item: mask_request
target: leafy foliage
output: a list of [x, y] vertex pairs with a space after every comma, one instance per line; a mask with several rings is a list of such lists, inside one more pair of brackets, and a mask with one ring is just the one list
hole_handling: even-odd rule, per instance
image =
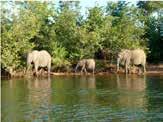
[[70, 62], [69, 64], [68, 60], [66, 60], [66, 55], [67, 57], [68, 53], [65, 48], [58, 44], [56, 43], [58, 42], [54, 42], [52, 45], [52, 50], [53, 48], [52, 54], [52, 58], [53, 56], [52, 61], [52, 62], [55, 66], [56, 67], [65, 67], [70, 66]]
[[141, 1], [137, 3], [138, 7], [143, 11], [145, 16], [144, 23], [146, 27], [145, 32], [145, 36], [148, 40], [148, 46], [150, 50], [149, 57], [148, 55], [148, 60], [151, 62], [160, 62], [158, 61], [163, 60], [163, 55], [161, 35], [161, 26], [163, 22], [163, 2], [161, 1]]
[[[39, 50], [47, 50], [52, 56], [52, 62], [55, 67], [65, 67], [70, 66], [73, 62], [83, 58], [94, 58], [95, 53], [96, 53], [100, 50], [104, 50], [112, 53], [114, 57], [118, 51], [125, 48], [129, 49], [140, 48], [151, 51], [149, 57], [153, 58], [157, 60], [161, 60], [161, 58], [156, 59], [157, 57], [161, 57], [161, 47], [161, 43], [160, 24], [162, 23], [162, 19], [161, 8], [162, 2], [142, 1], [138, 2], [137, 6], [129, 6], [127, 2], [121, 1], [116, 3], [114, 2], [108, 2], [107, 6], [102, 7], [98, 6], [93, 7], [88, 9], [88, 15], [84, 18], [80, 13], [80, 9], [79, 2], [71, 1], [61, 1], [58, 8], [54, 8], [54, 2], [44, 2], [34, 1], [36, 2], [24, 1], [9, 2], [0, 2], [4, 5], [1, 9], [2, 13], [1, 20], [1, 25], [2, 59], [1, 64], [2, 68], [6, 70], [22, 68], [26, 66], [25, 55], [30, 50], [36, 49]], [[16, 11], [15, 14], [12, 9], [8, 9], [6, 3], [14, 6]], [[151, 15], [156, 11], [158, 18]]]

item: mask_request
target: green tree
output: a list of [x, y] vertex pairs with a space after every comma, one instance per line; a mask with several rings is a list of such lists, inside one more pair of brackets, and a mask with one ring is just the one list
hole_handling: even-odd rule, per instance
[[61, 11], [61, 12], [58, 16], [57, 18], [54, 26], [55, 26], [56, 37], [59, 44], [63, 47], [65, 47], [65, 48], [68, 52], [67, 57], [70, 58], [72, 53], [76, 51], [76, 42], [77, 44], [76, 37], [76, 28], [77, 30], [76, 21], [76, 13], [69, 9], [65, 8], [65, 9]]
[[[138, 2], [137, 7], [129, 5], [129, 3], [122, 1], [116, 2], [108, 2], [107, 6], [103, 7], [99, 6], [95, 6], [88, 9], [88, 14], [84, 17], [81, 15], [80, 10], [79, 1], [63, 1], [59, 2], [59, 7], [55, 8], [53, 1], [32, 1], [34, 2], [26, 1], [13, 1], [11, 2], [7, 1], [2, 3], [1, 12], [1, 38], [2, 46], [1, 44], [2, 56], [1, 65], [4, 70], [12, 71], [12, 70], [21, 68], [25, 67], [26, 61], [24, 55], [30, 50], [36, 49], [37, 50], [47, 50], [52, 56], [52, 62], [55, 69], [66, 68], [66, 66], [69, 66], [78, 60], [84, 58], [94, 58], [95, 53], [99, 51], [103, 51], [107, 52], [106, 54], [107, 56], [110, 51], [112, 56], [111, 60], [113, 60], [118, 52], [122, 49], [127, 49], [142, 48], [148, 50], [149, 47], [151, 52], [149, 55], [150, 59], [157, 60], [161, 60], [162, 54], [161, 26], [163, 22], [162, 9], [162, 2], [142, 1]], [[11, 7], [9, 10], [8, 3]]]
[[37, 33], [30, 41], [31, 42], [35, 44], [35, 48], [33, 49], [41, 50], [45, 49], [43, 50], [51, 51], [49, 47], [49, 45], [51, 42], [56, 40], [55, 37], [55, 31], [50, 30], [52, 29], [51, 26], [56, 16], [56, 14], [53, 7], [51, 6], [53, 6], [53, 2], [41, 2], [35, 1], [33, 2], [25, 2], [23, 10], [31, 11], [31, 12], [35, 17], [37, 20], [37, 24], [39, 25], [39, 29]]
[[139, 10], [133, 6], [128, 6], [128, 3], [123, 2], [120, 2], [116, 3], [108, 3], [106, 10], [107, 15], [104, 20], [105, 20], [104, 23], [101, 33], [102, 39], [103, 39], [102, 44], [104, 49], [112, 50], [111, 51], [112, 55], [115, 56], [119, 50], [120, 51], [122, 49], [128, 49], [141, 48], [145, 48], [146, 46], [146, 39], [144, 38], [145, 30], [145, 25], [144, 27], [142, 22], [141, 24], [141, 20], [143, 17], [141, 15]]
[[163, 23], [163, 9], [162, 11], [163, 6], [163, 2], [159, 1], [153, 2], [155, 1], [139, 1], [137, 4], [138, 8], [139, 8], [143, 11], [144, 15], [147, 18], [144, 21], [145, 26], [147, 26], [145, 32], [146, 30], [146, 34], [145, 35], [148, 40], [148, 46], [150, 50], [150, 52], [148, 56], [148, 60], [152, 62], [160, 62], [158, 61], [163, 60], [163, 56], [161, 34], [161, 23]]
[[[34, 47], [34, 44], [29, 42], [30, 39], [34, 37], [37, 33], [39, 29], [39, 25], [38, 24], [37, 19], [31, 11], [20, 11], [18, 16], [13, 15], [12, 18], [3, 18], [2, 21], [3, 25], [2, 26], [1, 36], [2, 42], [2, 58], [1, 65], [2, 63], [2, 68], [10, 72], [12, 72], [14, 69], [22, 67], [24, 64], [24, 62], [22, 62], [22, 57], [26, 52]], [[5, 22], [8, 21], [5, 19], [9, 19], [11, 20], [11, 24]], [[8, 13], [2, 13], [2, 15], [7, 16]]]
[[89, 9], [89, 11], [87, 19], [83, 22], [82, 26], [79, 27], [77, 31], [78, 45], [78, 49], [77, 49], [80, 54], [78, 55], [80, 55], [79, 59], [84, 58], [94, 58], [94, 55], [96, 51], [100, 48], [101, 48], [101, 44], [100, 44], [101, 42], [100, 31], [103, 21], [103, 17], [104, 17], [102, 8], [97, 6], [94, 7]]

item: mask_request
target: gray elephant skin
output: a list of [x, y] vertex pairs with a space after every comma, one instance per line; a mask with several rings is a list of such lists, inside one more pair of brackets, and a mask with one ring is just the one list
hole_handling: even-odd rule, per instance
[[117, 62], [117, 73], [119, 70], [119, 66], [120, 64], [124, 66], [125, 66], [125, 72], [128, 73], [130, 72], [130, 66], [135, 66], [133, 65], [137, 66], [141, 65], [143, 67], [143, 71], [145, 74], [146, 70], [145, 66], [146, 64], [146, 55], [144, 51], [145, 50], [140, 49], [130, 50], [124, 49], [126, 50], [122, 50], [118, 55]]
[[119, 67], [120, 65], [125, 66], [125, 72], [127, 73], [129, 69], [130, 64], [131, 54], [130, 50], [124, 49], [126, 50], [122, 50], [119, 54], [118, 52], [117, 65], [117, 73], [119, 71]]
[[81, 68], [81, 72], [83, 72], [83, 69], [86, 74], [87, 72], [87, 70], [92, 70], [92, 71], [94, 75], [95, 67], [95, 60], [93, 59], [83, 59], [79, 61], [76, 66], [75, 71], [75, 73], [80, 66]]
[[29, 53], [28, 52], [27, 61], [27, 70], [28, 72], [31, 66], [32, 63], [34, 66], [35, 72], [37, 76], [38, 73], [38, 68], [41, 67], [47, 67], [48, 69], [48, 74], [50, 74], [51, 64], [51, 55], [45, 50], [43, 50], [39, 51], [35, 50], [33, 51]]

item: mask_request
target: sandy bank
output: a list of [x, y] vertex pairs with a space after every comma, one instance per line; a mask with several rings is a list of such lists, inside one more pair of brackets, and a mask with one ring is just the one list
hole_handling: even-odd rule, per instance
[[[149, 75], [156, 75], [163, 76], [163, 64], [154, 65], [150, 64], [151, 65], [147, 65], [147, 72], [144, 74]], [[99, 70], [97, 69], [94, 75], [108, 75], [116, 74], [116, 65], [112, 65], [110, 68], [109, 66], [103, 70]], [[75, 76], [80, 75], [93, 75], [92, 73], [84, 73], [76, 72], [78, 73], [72, 72], [51, 72], [50, 75], [53, 76], [59, 76], [70, 75], [70, 76], [77, 75]], [[19, 72], [15, 73], [14, 77], [26, 77], [27, 75], [22, 72]], [[44, 74], [40, 76], [47, 76], [47, 72], [46, 72], [44, 73], [42, 73]], [[124, 74], [124, 71], [121, 71], [117, 74]], [[3, 78], [4, 77], [9, 77], [9, 75], [5, 76], [5, 75], [0, 76]], [[131, 75], [136, 73], [130, 73], [132, 74], [128, 74]]]

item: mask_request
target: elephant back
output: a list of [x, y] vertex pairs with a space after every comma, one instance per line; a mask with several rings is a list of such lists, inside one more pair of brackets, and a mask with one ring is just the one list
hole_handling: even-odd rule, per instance
[[139, 49], [134, 49], [136, 50], [132, 50], [132, 63], [134, 64], [138, 64], [136, 65], [141, 64], [146, 62], [146, 55], [144, 51], [145, 50]]
[[47, 51], [43, 50], [41, 51], [39, 51], [39, 57], [38, 55], [37, 59], [39, 63], [39, 65], [43, 67], [49, 65], [47, 64], [51, 63], [51, 56]]
[[87, 67], [90, 69], [94, 69], [95, 67], [95, 60], [93, 59], [87, 59], [86, 62]]
[[35, 50], [33, 51], [32, 52], [33, 60], [35, 61], [39, 54], [39, 51]]

